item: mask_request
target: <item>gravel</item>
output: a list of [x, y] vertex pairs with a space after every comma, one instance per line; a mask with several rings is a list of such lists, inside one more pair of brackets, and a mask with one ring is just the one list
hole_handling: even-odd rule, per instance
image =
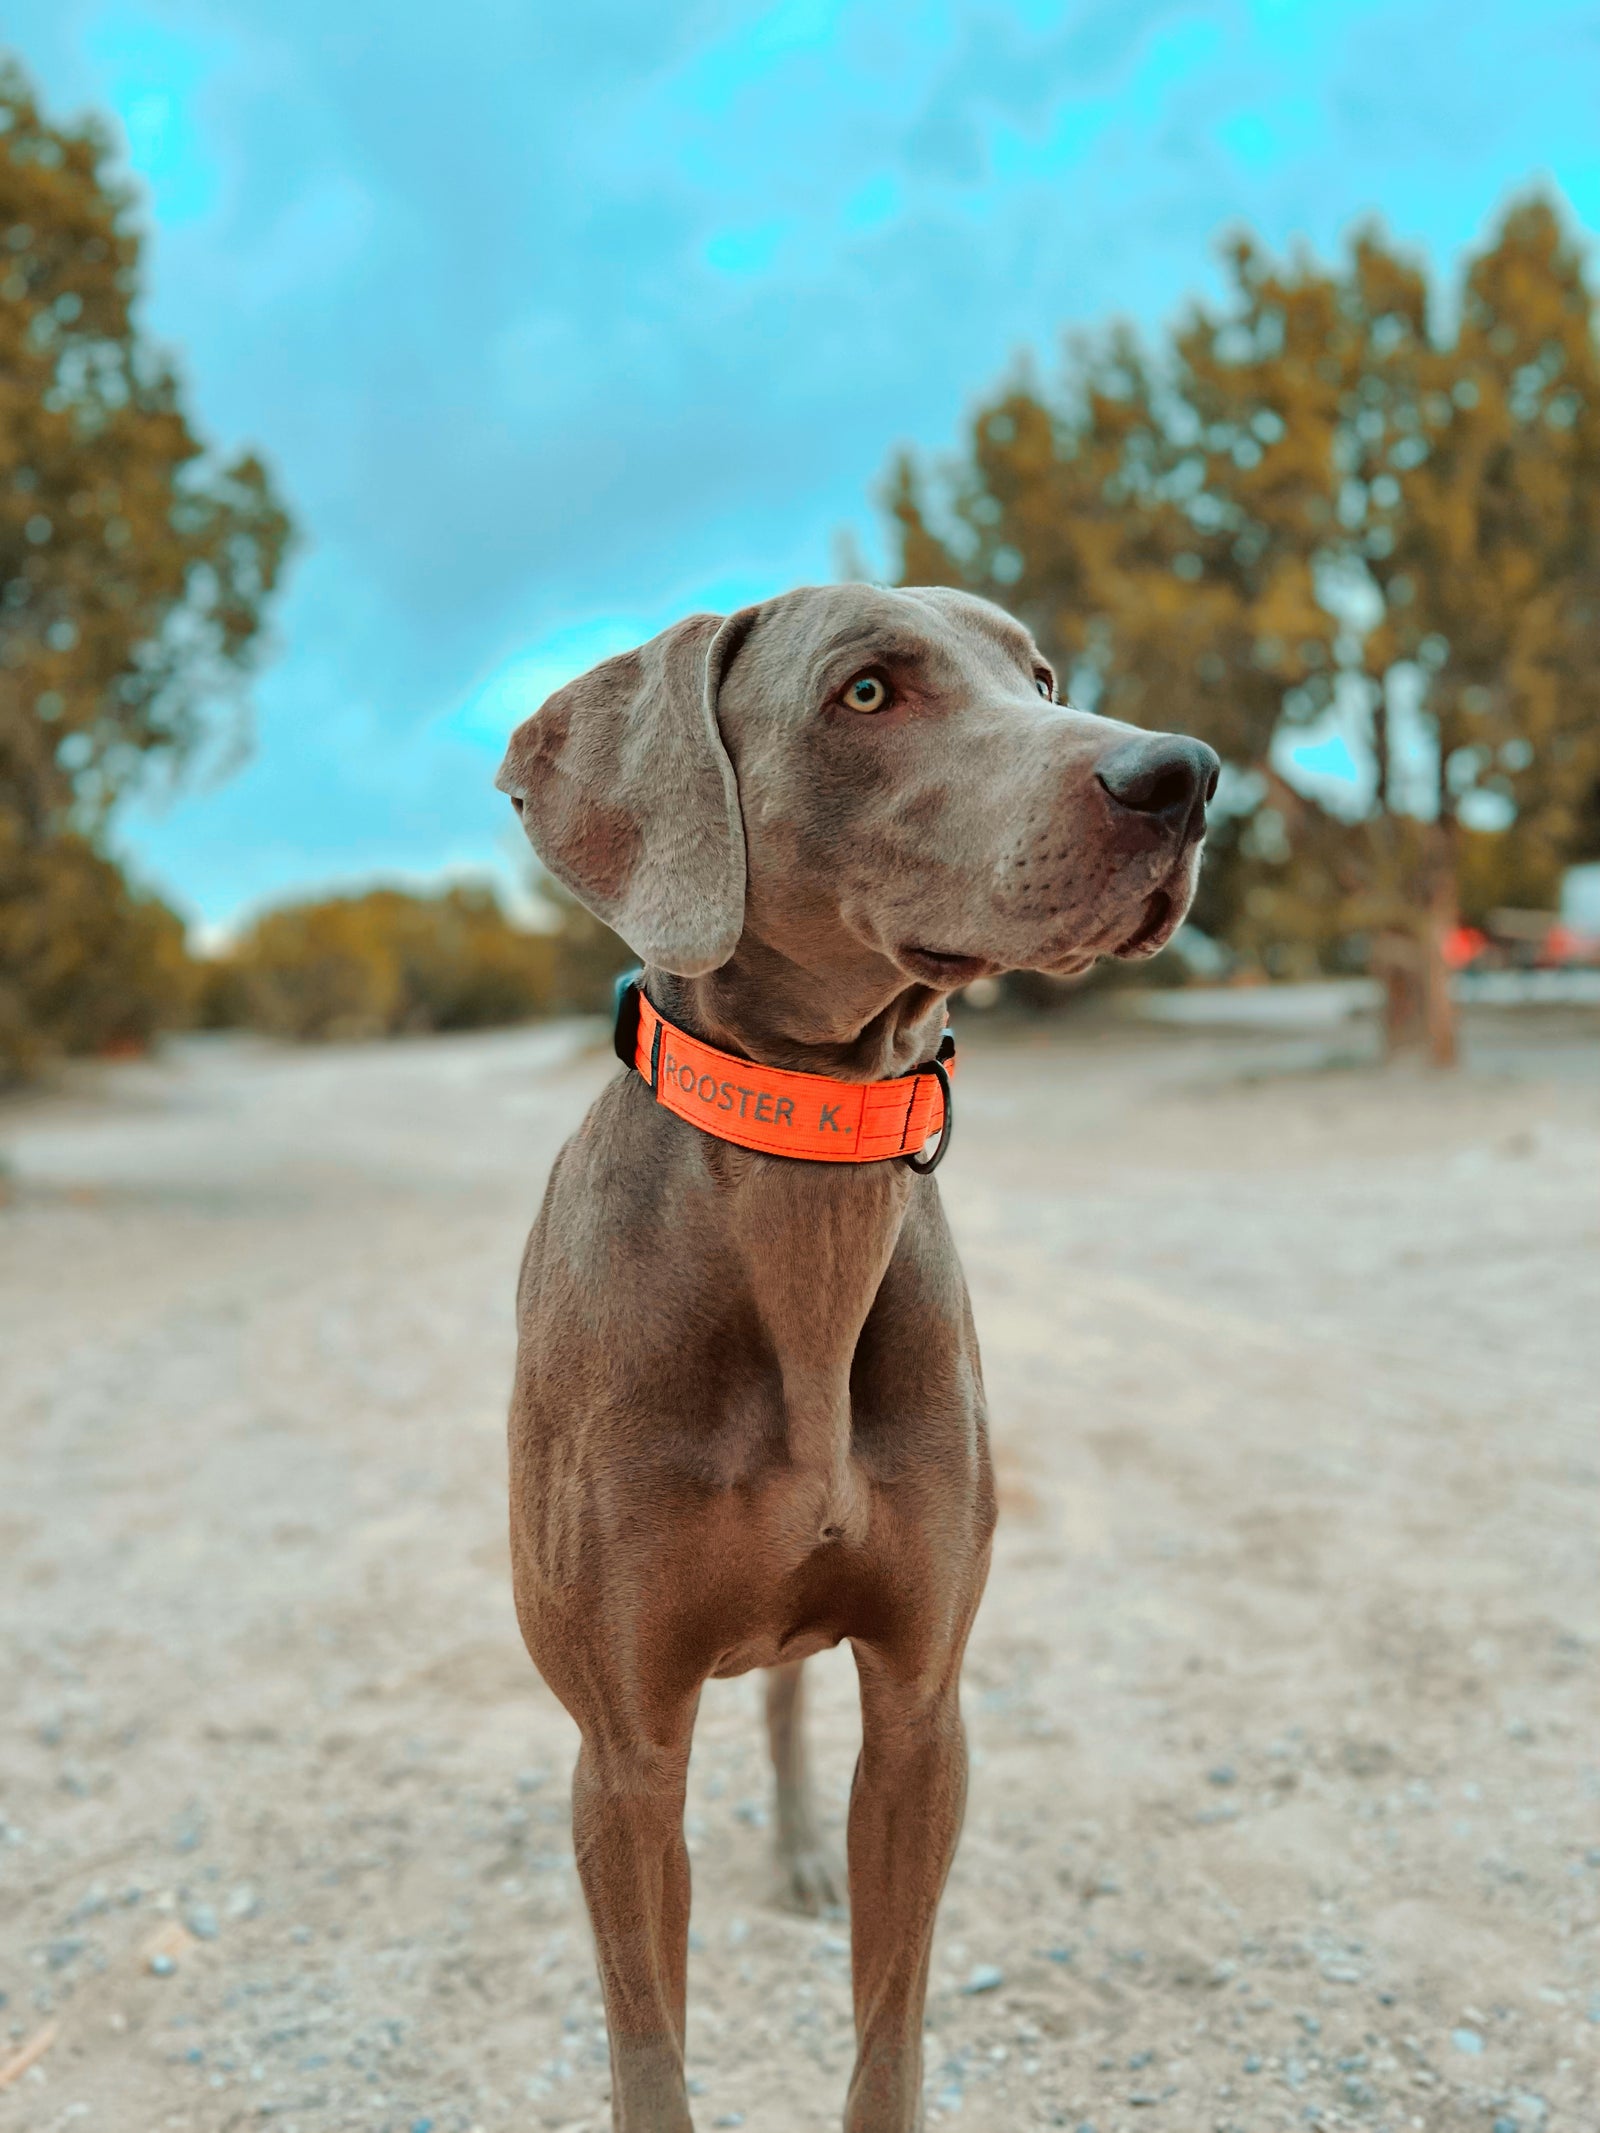
[[[1600, 2122], [1594, 2075], [1600, 1909], [1593, 1744], [1595, 1441], [1593, 1036], [1498, 1037], [1455, 1082], [1326, 1066], [1287, 1039], [1128, 1035], [1087, 1021], [1061, 1036], [987, 1025], [964, 1043], [964, 1141], [941, 1176], [983, 1338], [1003, 1506], [993, 1579], [968, 1658], [971, 1794], [934, 1955], [927, 2044], [929, 2123], [961, 2133], [1387, 2127], [1394, 2133], [1583, 2133]], [[58, 2025], [34, 2066], [0, 2094], [0, 2133], [126, 2125], [147, 2133], [600, 2133], [609, 2064], [567, 1823], [573, 1729], [521, 1654], [507, 1598], [502, 1435], [515, 1264], [553, 1149], [612, 1066], [580, 1030], [300, 1053], [202, 1041], [0, 1113], [15, 1188], [0, 1218], [0, 1440], [8, 1446], [0, 1595], [0, 2061]], [[701, 2123], [787, 2133], [837, 2126], [853, 2044], [843, 1929], [775, 1907], [757, 1681], [707, 1685], [689, 1787], [695, 1910], [688, 2039]], [[826, 1833], [840, 1842], [858, 1719], [845, 1653], [812, 1664], [814, 1745]]]

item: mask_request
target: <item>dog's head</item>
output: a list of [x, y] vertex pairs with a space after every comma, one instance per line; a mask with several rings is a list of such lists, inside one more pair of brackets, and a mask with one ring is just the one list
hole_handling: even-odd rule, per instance
[[1218, 758], [1199, 742], [1128, 727], [1056, 702], [1056, 680], [1023, 625], [990, 602], [953, 590], [843, 586], [799, 590], [727, 617], [696, 615], [562, 688], [514, 732], [498, 776], [544, 865], [652, 966], [687, 977], [720, 968], [748, 936], [812, 973], [881, 964], [883, 976], [947, 991], [1003, 969], [1079, 972], [1101, 955], [1150, 956], [1169, 939], [1190, 904]]

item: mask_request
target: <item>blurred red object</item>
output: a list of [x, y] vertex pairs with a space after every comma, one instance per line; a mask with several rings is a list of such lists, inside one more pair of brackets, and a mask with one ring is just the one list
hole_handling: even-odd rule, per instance
[[1539, 962], [1544, 967], [1573, 967], [1593, 964], [1600, 960], [1600, 938], [1558, 921], [1550, 929], [1540, 947]]
[[1477, 960], [1489, 945], [1488, 938], [1480, 929], [1464, 925], [1457, 925], [1446, 934], [1442, 946], [1443, 957], [1448, 967], [1453, 970], [1464, 969]]

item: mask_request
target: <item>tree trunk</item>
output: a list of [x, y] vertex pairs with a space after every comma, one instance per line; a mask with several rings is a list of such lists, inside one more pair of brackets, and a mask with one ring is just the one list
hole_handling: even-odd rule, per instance
[[1379, 677], [1374, 684], [1375, 691], [1372, 703], [1372, 741], [1375, 777], [1374, 799], [1379, 810], [1386, 815], [1389, 810], [1392, 763], [1392, 752], [1389, 710], [1384, 679]]
[[1440, 825], [1440, 849], [1432, 875], [1428, 904], [1424, 917], [1421, 946], [1422, 1016], [1428, 1054], [1432, 1065], [1447, 1069], [1459, 1063], [1458, 1015], [1451, 989], [1451, 967], [1446, 954], [1447, 942], [1459, 923], [1454, 862], [1454, 840], [1449, 824]]
[[1458, 923], [1455, 827], [1441, 822], [1429, 839], [1426, 860], [1413, 879], [1404, 915], [1376, 935], [1370, 968], [1383, 985], [1383, 1026], [1386, 1054], [1391, 1057], [1413, 1049], [1424, 1049], [1432, 1066], [1450, 1068], [1458, 1062], [1458, 1016], [1451, 989], [1452, 971], [1447, 952], [1449, 940]]
[[1380, 933], [1374, 944], [1371, 967], [1383, 986], [1383, 1030], [1385, 1055], [1391, 1059], [1421, 1044], [1424, 1029], [1423, 992], [1420, 945], [1415, 932], [1397, 928]]

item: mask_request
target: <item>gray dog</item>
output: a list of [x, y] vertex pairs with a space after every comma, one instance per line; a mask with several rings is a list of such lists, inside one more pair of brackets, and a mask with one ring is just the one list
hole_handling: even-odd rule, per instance
[[691, 1733], [704, 1680], [765, 1667], [781, 1861], [793, 1898], [814, 1909], [837, 1894], [807, 1779], [800, 1725], [801, 1663], [848, 1638], [859, 1672], [864, 1739], [848, 1810], [848, 1866], [857, 2056], [845, 2110], [846, 2133], [907, 2133], [921, 2122], [921, 2031], [932, 1931], [962, 1818], [967, 1764], [957, 1690], [964, 1647], [985, 1580], [995, 1511], [979, 1360], [966, 1291], [924, 1145], [951, 1142], [946, 997], [980, 976], [1018, 968], [1071, 975], [1106, 955], [1151, 956], [1178, 926], [1191, 897], [1218, 759], [1198, 742], [1131, 729], [1055, 702], [1055, 678], [1025, 629], [994, 605], [952, 590], [802, 589], [729, 616], [695, 616], [561, 689], [513, 735], [499, 778], [548, 870], [630, 943], [645, 967], [620, 1024], [626, 1063], [558, 1157], [521, 1270], [517, 1375], [510, 1420], [512, 1549], [517, 1613], [532, 1660], [581, 1728], [573, 1801], [574, 1846], [595, 1935], [610, 2036], [614, 2125], [628, 2133], [691, 2130], [683, 2063], [689, 1871], [681, 1824]]

